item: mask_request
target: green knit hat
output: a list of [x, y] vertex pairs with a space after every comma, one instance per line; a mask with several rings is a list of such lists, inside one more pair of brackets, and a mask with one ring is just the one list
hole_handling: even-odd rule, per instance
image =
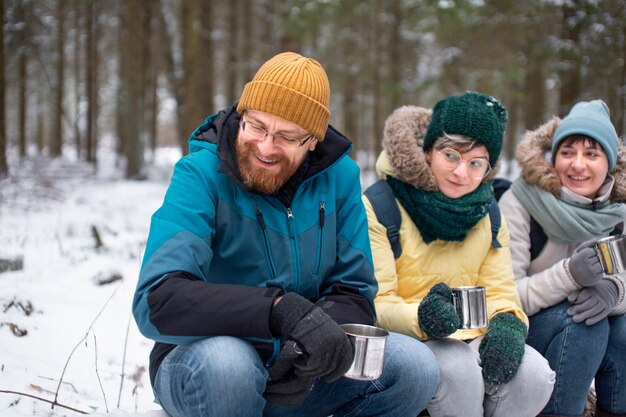
[[445, 134], [458, 134], [472, 138], [487, 147], [489, 153], [490, 163], [493, 167], [497, 163], [503, 144], [503, 137], [508, 121], [507, 111], [503, 105], [493, 97], [479, 93], [469, 91], [459, 96], [450, 96], [439, 101], [434, 107], [431, 121], [428, 127], [423, 146], [424, 150], [430, 149], [436, 140]]

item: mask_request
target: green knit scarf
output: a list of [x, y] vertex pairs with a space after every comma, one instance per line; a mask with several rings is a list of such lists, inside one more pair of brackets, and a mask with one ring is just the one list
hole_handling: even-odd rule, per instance
[[438, 239], [446, 241], [463, 241], [468, 231], [474, 227], [482, 218], [488, 214], [495, 201], [491, 181], [483, 183], [473, 192], [458, 198], [450, 198], [439, 192], [430, 192], [420, 189], [389, 176], [387, 180], [395, 196], [407, 212], [419, 231], [425, 243], [429, 244]]

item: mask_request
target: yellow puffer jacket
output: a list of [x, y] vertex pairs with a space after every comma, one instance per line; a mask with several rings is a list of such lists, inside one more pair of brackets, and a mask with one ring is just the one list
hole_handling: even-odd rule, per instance
[[[486, 287], [488, 314], [488, 319], [501, 312], [513, 313], [528, 325], [528, 319], [522, 309], [513, 274], [509, 244], [509, 233], [504, 217], [497, 237], [503, 248], [492, 248], [491, 243], [492, 237], [490, 220], [488, 215], [469, 231], [463, 242], [453, 242], [437, 240], [429, 244], [424, 242], [417, 228], [403, 207], [396, 201], [401, 211], [402, 221], [400, 232], [402, 255], [395, 259], [383, 225], [379, 223], [367, 197], [363, 196], [367, 214], [369, 232], [375, 272], [379, 287], [375, 301], [378, 319], [378, 325], [388, 330], [405, 334], [424, 340], [429, 338], [418, 325], [418, 305], [437, 282], [443, 282], [451, 287], [477, 285]], [[378, 158], [377, 169], [379, 177], [384, 178], [389, 175], [427, 189], [426, 180], [433, 182], [428, 164], [413, 165], [412, 170], [403, 178], [394, 172], [403, 167], [403, 161], [414, 161], [424, 157], [419, 143], [419, 130], [412, 126], [407, 130], [411, 135], [401, 134], [407, 120], [430, 120], [420, 112], [424, 109], [407, 106], [397, 110], [386, 122], [384, 145], [385, 149]], [[473, 339], [484, 334], [486, 329], [457, 330], [451, 337], [463, 340]], [[398, 141], [411, 144], [407, 147], [397, 146]], [[422, 154], [411, 156], [406, 152]], [[408, 174], [413, 177], [407, 181]], [[405, 141], [402, 136], [409, 136]]]

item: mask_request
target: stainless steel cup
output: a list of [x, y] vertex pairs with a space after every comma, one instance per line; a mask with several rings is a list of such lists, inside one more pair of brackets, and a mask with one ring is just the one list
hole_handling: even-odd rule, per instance
[[345, 376], [352, 379], [361, 380], [373, 380], [378, 378], [382, 373], [384, 365], [384, 354], [386, 339], [389, 333], [385, 330], [377, 327], [359, 324], [343, 324], [342, 327], [353, 344], [354, 348], [354, 360]]
[[457, 314], [461, 320], [460, 329], [473, 329], [484, 328], [487, 324], [486, 292], [485, 287], [479, 286], [464, 286], [452, 288], [453, 298], [453, 303], [456, 309]]
[[606, 274], [614, 274], [626, 271], [626, 235], [620, 235], [618, 236], [612, 236], [600, 239], [595, 243], [594, 248]]

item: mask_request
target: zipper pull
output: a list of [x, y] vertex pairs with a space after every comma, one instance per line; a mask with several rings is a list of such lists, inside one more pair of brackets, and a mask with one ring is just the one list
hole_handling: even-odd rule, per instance
[[261, 212], [259, 208], [255, 204], [254, 208], [256, 213], [256, 216], [261, 227], [264, 231], [266, 228], [266, 226]]
[[290, 220], [294, 218], [292, 211], [290, 207], [288, 207], [287, 210], [287, 214], [288, 220]]
[[324, 226], [325, 214], [325, 205], [324, 201], [320, 201], [319, 212], [319, 219], [320, 227], [322, 227]]

